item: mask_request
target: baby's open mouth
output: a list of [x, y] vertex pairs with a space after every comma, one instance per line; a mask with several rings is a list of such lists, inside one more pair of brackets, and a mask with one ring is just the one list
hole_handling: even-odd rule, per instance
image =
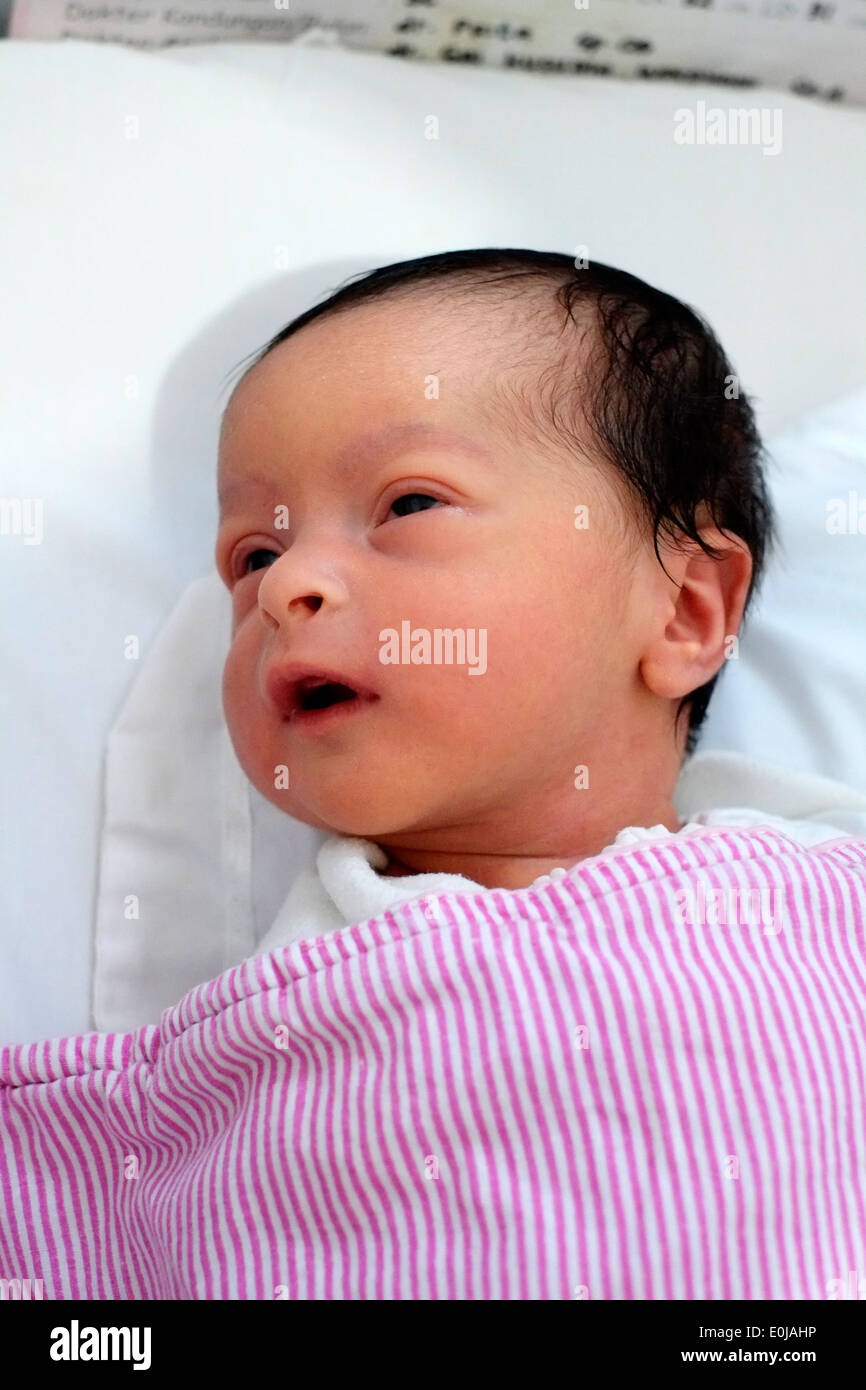
[[360, 683], [356, 684], [343, 678], [346, 673], [331, 669], [317, 669], [312, 663], [286, 662], [275, 665], [265, 674], [263, 690], [272, 706], [284, 721], [305, 723], [324, 719], [327, 712], [333, 711], [336, 719], [338, 710], [347, 715], [353, 710], [377, 701], [380, 696]]
[[301, 682], [298, 688], [298, 700], [299, 708], [304, 711], [327, 708], [336, 703], [357, 699], [358, 695], [354, 689], [341, 683], [325, 680], [318, 681], [313, 677], [309, 681]]
[[296, 683], [293, 706], [288, 715], [288, 723], [309, 733], [329, 728], [335, 723], [340, 724], [378, 699], [377, 695], [354, 688], [343, 682], [324, 678], [309, 678]]

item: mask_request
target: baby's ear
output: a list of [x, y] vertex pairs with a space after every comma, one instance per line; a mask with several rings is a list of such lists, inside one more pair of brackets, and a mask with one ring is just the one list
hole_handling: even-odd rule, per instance
[[718, 585], [724, 601], [727, 635], [732, 637], [738, 633], [750, 587], [753, 570], [753, 558], [747, 544], [741, 537], [724, 532], [711, 522], [698, 527], [703, 540], [721, 554], [721, 558], [714, 560], [695, 546], [696, 552], [691, 558], [696, 565], [718, 566]]
[[657, 624], [648, 641], [640, 666], [643, 681], [656, 695], [677, 700], [711, 680], [720, 669], [730, 649], [729, 639], [738, 633], [752, 576], [752, 557], [744, 541], [709, 525], [699, 527], [703, 541], [715, 548], [718, 558], [707, 554], [696, 542], [685, 539], [664, 554], [664, 565], [674, 584], [660, 595]]

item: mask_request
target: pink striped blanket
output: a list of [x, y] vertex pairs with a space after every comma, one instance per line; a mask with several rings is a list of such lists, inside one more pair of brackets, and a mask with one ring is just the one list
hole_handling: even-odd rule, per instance
[[50, 1299], [828, 1299], [866, 1273], [866, 842], [846, 836], [807, 850], [776, 829], [758, 827], [673, 837], [586, 860], [546, 887], [420, 897], [369, 921], [251, 959], [191, 991], [156, 1023], [125, 1034], [92, 1034], [7, 1048], [0, 1055], [0, 1277], [41, 1282]]

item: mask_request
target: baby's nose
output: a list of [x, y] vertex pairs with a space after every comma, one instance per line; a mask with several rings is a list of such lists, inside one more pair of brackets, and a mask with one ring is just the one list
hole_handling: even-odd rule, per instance
[[265, 625], [278, 627], [287, 622], [304, 619], [317, 612], [324, 606], [338, 608], [349, 599], [345, 585], [337, 574], [315, 557], [308, 547], [304, 552], [294, 546], [264, 571], [258, 590], [259, 608]]
[[[290, 600], [287, 613], [296, 610], [298, 606], [306, 607], [313, 612], [318, 611], [323, 601], [322, 595], [307, 595]], [[263, 604], [260, 592], [259, 597], [259, 609], [261, 617], [266, 626], [273, 629], [280, 629], [280, 620]]]

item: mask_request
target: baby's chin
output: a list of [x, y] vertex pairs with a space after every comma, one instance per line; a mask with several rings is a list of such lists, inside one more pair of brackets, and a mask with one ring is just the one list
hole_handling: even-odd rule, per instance
[[375, 841], [382, 836], [397, 836], [413, 830], [437, 828], [438, 820], [419, 814], [407, 815], [406, 797], [402, 797], [400, 806], [375, 805], [373, 796], [354, 793], [350, 802], [334, 799], [333, 803], [325, 804], [320, 801], [314, 806], [305, 803], [297, 795], [291, 796], [288, 791], [281, 793], [270, 786], [258, 785], [258, 790], [275, 806], [293, 819], [316, 829], [332, 834]]
[[292, 794], [287, 790], [281, 792], [270, 785], [254, 782], [261, 794], [276, 807], [290, 817], [315, 829], [335, 834], [371, 839], [378, 818], [370, 815], [369, 802], [365, 812], [360, 806], [335, 803], [329, 804], [318, 803], [315, 807], [307, 804], [296, 794]]

